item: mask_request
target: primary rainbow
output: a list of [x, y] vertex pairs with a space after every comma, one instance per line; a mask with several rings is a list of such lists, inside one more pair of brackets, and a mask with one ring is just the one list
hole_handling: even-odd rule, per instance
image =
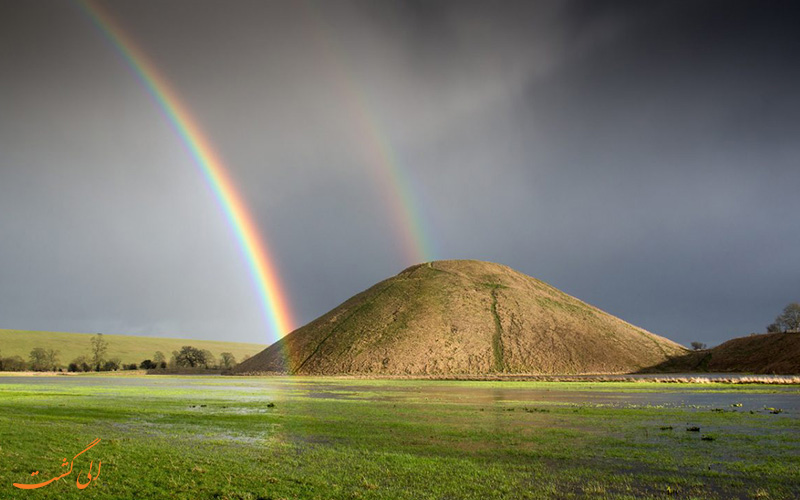
[[223, 210], [231, 226], [250, 268], [253, 279], [258, 290], [267, 321], [276, 340], [291, 331], [295, 323], [273, 259], [264, 240], [260, 235], [257, 226], [227, 173], [226, 168], [195, 120], [165, 79], [132, 40], [106, 11], [86, 0], [79, 0], [79, 4], [92, 21], [119, 52], [164, 112], [195, 160]]

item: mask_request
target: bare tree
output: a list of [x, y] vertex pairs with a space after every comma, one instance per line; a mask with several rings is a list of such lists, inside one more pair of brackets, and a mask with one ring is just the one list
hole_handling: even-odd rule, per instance
[[100, 370], [102, 364], [105, 359], [105, 357], [108, 347], [108, 342], [103, 337], [103, 333], [98, 333], [93, 337], [91, 339], [91, 345], [92, 363], [96, 370]]
[[784, 309], [781, 314], [777, 316], [774, 323], [767, 326], [767, 331], [771, 333], [780, 332], [791, 332], [795, 333], [800, 332], [800, 303], [794, 302], [787, 305]]
[[210, 350], [204, 349], [203, 352], [205, 361], [201, 364], [207, 368], [217, 368], [215, 365], [216, 358]]
[[225, 369], [229, 369], [233, 367], [236, 363], [235, 357], [232, 353], [228, 352], [224, 352], [220, 354], [220, 359], [219, 363], [221, 368]]
[[794, 302], [787, 305], [784, 309], [781, 315], [776, 318], [776, 322], [780, 324], [786, 332], [800, 332], [800, 303]]
[[31, 369], [35, 371], [45, 371], [56, 370], [58, 363], [58, 350], [46, 349], [38, 346], [31, 351], [29, 357], [30, 357]]

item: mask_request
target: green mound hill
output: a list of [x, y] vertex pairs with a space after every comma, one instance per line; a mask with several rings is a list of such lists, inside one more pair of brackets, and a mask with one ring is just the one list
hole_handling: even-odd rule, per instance
[[[180, 350], [181, 346], [189, 345], [202, 349], [207, 349], [217, 356], [222, 352], [231, 352], [239, 361], [246, 355], [252, 355], [263, 349], [265, 345], [232, 342], [121, 335], [108, 334], [103, 336], [108, 343], [107, 359], [118, 358], [124, 363], [139, 363], [145, 359], [151, 359], [156, 351], [162, 351], [168, 359], [174, 350]], [[0, 329], [0, 356], [5, 357], [18, 355], [27, 360], [31, 350], [37, 347], [59, 350], [59, 364], [66, 366], [75, 358], [82, 355], [89, 355], [91, 338], [95, 334], [81, 333], [31, 331]]]
[[439, 261], [411, 267], [355, 296], [321, 317], [298, 329], [236, 368], [238, 373], [279, 372], [310, 374], [439, 375], [510, 373], [515, 374], [619, 373], [635, 372], [687, 353], [686, 348], [623, 321], [558, 290], [552, 286], [502, 265], [477, 261]]

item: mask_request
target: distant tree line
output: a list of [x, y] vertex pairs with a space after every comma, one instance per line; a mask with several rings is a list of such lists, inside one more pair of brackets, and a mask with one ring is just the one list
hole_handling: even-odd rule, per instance
[[21, 356], [17, 355], [8, 357], [4, 357], [0, 356], [0, 371], [24, 371], [28, 370], [35, 371], [56, 371], [60, 369], [59, 359], [58, 361], [59, 350], [47, 349], [40, 347], [36, 347], [29, 353], [29, 361], [24, 360]]
[[26, 371], [29, 367], [28, 363], [20, 356], [16, 355], [17, 356], [4, 357], [0, 357], [0, 371]]
[[[171, 370], [175, 371], [186, 370], [196, 371], [219, 370], [230, 370], [237, 363], [234, 354], [225, 351], [217, 358], [208, 350], [199, 349], [192, 346], [184, 346], [178, 351], [173, 351], [169, 363], [162, 351], [156, 351], [151, 359], [146, 359], [138, 363], [122, 364], [119, 358], [107, 358], [108, 342], [100, 332], [90, 339], [90, 348], [86, 355], [79, 356], [71, 361], [65, 368], [70, 372], [96, 372], [126, 370]], [[30, 351], [28, 362], [20, 356], [0, 357], [0, 371], [63, 371], [64, 367], [59, 363], [59, 350], [36, 347]]]

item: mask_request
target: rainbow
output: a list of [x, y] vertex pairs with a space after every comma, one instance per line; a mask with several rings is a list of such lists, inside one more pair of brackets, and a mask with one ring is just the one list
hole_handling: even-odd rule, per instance
[[251, 271], [251, 275], [259, 294], [265, 317], [275, 341], [292, 330], [295, 324], [286, 294], [281, 284], [274, 260], [241, 196], [228, 175], [226, 167], [193, 117], [163, 76], [114, 19], [100, 7], [86, 0], [79, 0], [78, 3], [94, 24], [116, 49], [146, 88], [163, 112], [188, 149], [212, 190], [230, 225]]
[[410, 173], [407, 169], [403, 169], [396, 153], [376, 114], [370, 109], [368, 95], [359, 85], [356, 79], [347, 71], [348, 65], [345, 52], [338, 45], [334, 36], [330, 34], [322, 14], [309, 2], [300, 2], [314, 26], [311, 30], [323, 55], [323, 61], [328, 62], [329, 70], [339, 92], [347, 103], [346, 107], [352, 111], [352, 122], [359, 139], [359, 143], [370, 165], [384, 199], [389, 205], [394, 223], [394, 227], [399, 229], [401, 242], [407, 263], [413, 264], [435, 260], [434, 244], [419, 209], [419, 204]]
[[401, 168], [396, 153], [374, 113], [370, 111], [366, 96], [359, 92], [354, 80], [346, 80], [343, 72], [337, 71], [340, 91], [350, 103], [350, 107], [354, 112], [354, 121], [360, 136], [367, 139], [361, 142], [370, 164], [374, 166], [373, 172], [376, 176], [382, 192], [390, 206], [395, 226], [401, 230], [401, 239], [407, 263], [414, 264], [434, 260], [431, 241], [426, 235], [425, 220], [421, 217], [409, 174]]

